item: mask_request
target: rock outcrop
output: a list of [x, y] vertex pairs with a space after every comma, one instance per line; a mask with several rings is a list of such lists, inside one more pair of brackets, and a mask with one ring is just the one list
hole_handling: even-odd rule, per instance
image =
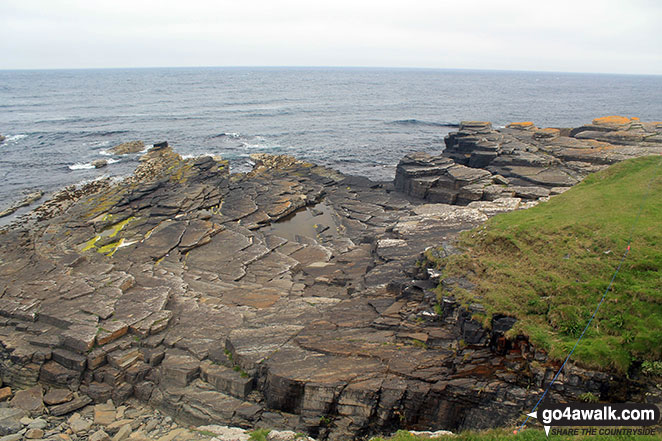
[[[0, 364], [2, 380], [14, 390], [46, 387], [42, 400], [51, 415], [60, 416], [109, 402], [119, 407], [133, 397], [184, 423], [276, 428], [300, 431], [321, 439], [347, 439], [404, 428], [413, 430], [483, 428], [511, 423], [536, 401], [535, 393], [557, 366], [524, 341], [507, 342], [502, 335], [512, 324], [506, 317], [487, 331], [471, 317], [473, 313], [448, 299], [437, 302], [435, 273], [416, 263], [430, 244], [450, 244], [458, 232], [478, 225], [494, 214], [533, 205], [503, 189], [488, 202], [465, 189], [473, 185], [507, 187], [494, 173], [433, 157], [436, 181], [457, 184], [443, 201], [468, 205], [427, 204], [405, 196], [393, 187], [282, 156], [255, 156], [256, 167], [248, 174], [229, 174], [227, 162], [207, 156], [184, 160], [163, 142], [144, 155], [133, 176], [115, 184], [105, 180], [63, 190], [19, 222], [0, 230]], [[569, 367], [554, 394], [567, 399], [589, 390], [607, 396], [623, 390], [606, 375]], [[406, 171], [413, 176], [426, 176], [423, 164], [413, 155]], [[147, 422], [119, 424], [112, 426], [125, 436]], [[477, 124], [462, 129], [497, 137], [487, 125]], [[109, 410], [99, 407], [98, 421], [110, 421]], [[90, 432], [94, 427], [79, 421], [77, 427]], [[106, 439], [96, 428], [95, 439]]]
[[108, 161], [104, 159], [97, 159], [99, 160], [95, 160], [90, 164], [96, 168], [102, 168], [107, 166], [108, 165]]
[[633, 157], [662, 153], [662, 122], [642, 122], [635, 118], [612, 116], [594, 119], [591, 124], [572, 129], [546, 128], [540, 129], [531, 122], [514, 122], [501, 129], [495, 130], [489, 122], [470, 121], [461, 123], [458, 131], [450, 133], [445, 139], [446, 149], [439, 155], [412, 154], [406, 157], [399, 163], [396, 172], [396, 188], [412, 196], [430, 201], [465, 205], [473, 201], [483, 200], [488, 201], [498, 198], [514, 196], [533, 200], [559, 193], [580, 181], [589, 174], [616, 162]]
[[139, 153], [145, 149], [145, 145], [143, 141], [131, 141], [123, 143], [113, 147], [109, 151], [110, 153], [118, 155], [123, 155], [128, 154]]
[[0, 212], [0, 218], [5, 217], [14, 213], [21, 208], [28, 206], [42, 198], [44, 193], [39, 190], [25, 196], [24, 198], [7, 208], [1, 211]]

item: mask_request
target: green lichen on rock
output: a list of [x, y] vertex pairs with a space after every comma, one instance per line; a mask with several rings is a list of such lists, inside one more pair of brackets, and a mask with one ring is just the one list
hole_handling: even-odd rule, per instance
[[96, 252], [107, 255], [110, 258], [123, 243], [124, 239], [123, 238], [119, 240], [108, 244], [98, 248]]

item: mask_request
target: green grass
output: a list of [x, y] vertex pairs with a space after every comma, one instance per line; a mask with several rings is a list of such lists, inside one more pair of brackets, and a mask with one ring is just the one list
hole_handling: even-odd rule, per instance
[[471, 291], [457, 289], [440, 295], [452, 294], [464, 303], [479, 302], [486, 307], [487, 315], [478, 318], [488, 324], [492, 315], [500, 313], [516, 317], [518, 321], [510, 335], [520, 333], [528, 336], [534, 344], [547, 350], [554, 359], [563, 359], [577, 340], [604, 292], [626, 248], [630, 232], [651, 179], [650, 191], [633, 234], [631, 250], [596, 318], [573, 356], [573, 360], [588, 367], [627, 372], [633, 362], [656, 362], [662, 358], [662, 257], [662, 156], [649, 156], [621, 162], [589, 177], [568, 191], [536, 207], [495, 216], [483, 226], [461, 235], [459, 245], [463, 252], [446, 258], [427, 258], [447, 275], [464, 277], [477, 286]]
[[500, 441], [504, 440], [509, 441], [578, 441], [582, 440], [599, 441], [651, 441], [660, 439], [659, 435], [623, 436], [592, 435], [584, 436], [572, 436], [550, 435], [548, 438], [543, 430], [531, 429], [523, 431], [516, 435], [511, 430], [501, 429], [495, 429], [491, 430], [478, 432], [469, 431], [454, 435], [443, 436], [435, 438], [426, 438], [413, 435], [407, 431], [402, 430], [397, 432], [394, 436], [387, 438], [374, 437], [369, 441], [427, 441], [431, 440], [446, 441]]
[[269, 429], [256, 429], [250, 433], [249, 438], [250, 441], [266, 441], [268, 435], [270, 431]]

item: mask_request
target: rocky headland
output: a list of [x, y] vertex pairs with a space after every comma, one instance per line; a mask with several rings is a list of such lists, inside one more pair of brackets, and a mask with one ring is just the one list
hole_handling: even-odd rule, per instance
[[[157, 144], [144, 155], [133, 176], [120, 182], [103, 180], [64, 189], [0, 233], [0, 366], [4, 388], [0, 390], [0, 400], [12, 400], [0, 407], [0, 435], [24, 437], [35, 427], [51, 439], [104, 439], [95, 415], [108, 407], [108, 421], [123, 439], [184, 439], [163, 430], [142, 411], [127, 419], [117, 413], [147, 405], [183, 425], [214, 425], [293, 430], [320, 439], [351, 439], [398, 430], [479, 429], [512, 424], [536, 399], [559, 365], [523, 338], [505, 338], [515, 319], [505, 316], [494, 317], [489, 328], [471, 318], [481, 305], [462, 306], [451, 299], [437, 300], [438, 273], [420, 264], [423, 251], [440, 244], [450, 251], [457, 233], [479, 225], [497, 213], [530, 207], [570, 187], [591, 172], [623, 159], [662, 152], [662, 124], [610, 117], [576, 129], [538, 129], [524, 122], [494, 131], [489, 123], [465, 122], [446, 138], [446, 149], [438, 155], [410, 154], [399, 163], [394, 184], [378, 183], [284, 156], [255, 155], [253, 172], [230, 175], [227, 162], [208, 156], [184, 160], [165, 143]], [[574, 399], [588, 391], [605, 398], [638, 400], [649, 391], [642, 385], [625, 386], [615, 374], [567, 366], [552, 394], [561, 399]], [[79, 432], [72, 428], [72, 412], [91, 423]], [[194, 433], [219, 437], [208, 428]], [[34, 417], [46, 421], [32, 428]]]
[[516, 122], [496, 131], [489, 122], [473, 121], [462, 122], [458, 131], [448, 135], [445, 140], [446, 148], [439, 156], [420, 153], [409, 155], [400, 162], [396, 171], [395, 186], [399, 191], [432, 202], [467, 205], [475, 201], [491, 201], [504, 197], [517, 197], [528, 201], [560, 193], [579, 182], [589, 174], [626, 159], [660, 153], [662, 149], [662, 122], [642, 122], [637, 118], [611, 116], [594, 119], [592, 123], [576, 128], [538, 128], [531, 122]]

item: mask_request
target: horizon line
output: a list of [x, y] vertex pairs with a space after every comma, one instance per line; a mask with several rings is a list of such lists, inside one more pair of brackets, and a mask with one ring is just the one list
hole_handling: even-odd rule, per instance
[[67, 67], [45, 68], [0, 68], [0, 71], [73, 71], [96, 70], [121, 70], [176, 69], [333, 69], [396, 70], [414, 70], [447, 71], [490, 72], [503, 72], [563, 74], [613, 75], [614, 76], [662, 76], [662, 74], [650, 73], [595, 72], [577, 71], [540, 70], [530, 69], [504, 69], [482, 68], [428, 67], [404, 66], [355, 66], [349, 65], [345, 66], [335, 65], [196, 65], [188, 65], [184, 66], [137, 66], [95, 67]]

